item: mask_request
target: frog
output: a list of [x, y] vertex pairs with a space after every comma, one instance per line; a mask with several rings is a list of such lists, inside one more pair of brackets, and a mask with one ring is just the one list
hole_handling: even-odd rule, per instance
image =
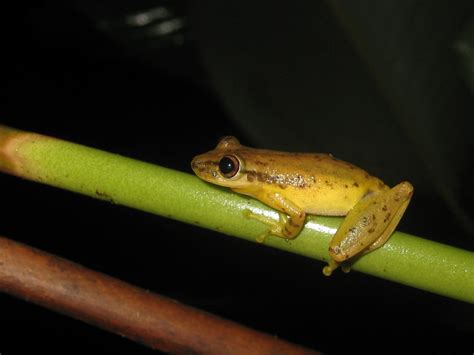
[[307, 215], [324, 216], [339, 216], [345, 217], [328, 244], [328, 265], [323, 268], [323, 275], [330, 276], [340, 265], [344, 271], [349, 272], [351, 262], [366, 254], [383, 246], [395, 230], [405, 212], [415, 190], [410, 182], [404, 181], [391, 188], [378, 178], [371, 175], [364, 170], [352, 164], [335, 158], [332, 154], [318, 153], [299, 153], [253, 148], [242, 145], [236, 137], [226, 136], [220, 139], [215, 149], [196, 156], [192, 159], [191, 168], [199, 178], [209, 183], [229, 188], [236, 193], [246, 195], [256, 199], [279, 212], [278, 220], [245, 210], [246, 217], [258, 220], [270, 227], [256, 239], [262, 243], [271, 235], [291, 240], [299, 235], [305, 224]]

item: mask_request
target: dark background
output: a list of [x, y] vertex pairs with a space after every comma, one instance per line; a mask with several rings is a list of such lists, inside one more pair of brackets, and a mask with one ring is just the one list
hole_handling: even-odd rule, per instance
[[[187, 172], [192, 156], [212, 148], [220, 136], [232, 134], [248, 145], [294, 151], [325, 151], [362, 166], [391, 185], [406, 179], [414, 184], [416, 193], [399, 229], [416, 235], [473, 250], [472, 134], [473, 100], [456, 53], [456, 41], [474, 16], [473, 1], [439, 2], [424, 1], [344, 2], [286, 2], [152, 1], [53, 1], [2, 7], [0, 123], [46, 134]], [[3, 210], [0, 234], [61, 256], [142, 287], [283, 338], [327, 353], [412, 351], [418, 349], [428, 353], [473, 352], [473, 306], [354, 272], [348, 275], [337, 272], [330, 279], [321, 276], [322, 263], [152, 215], [1, 174]], [[151, 350], [120, 337], [4, 294], [0, 296], [0, 353], [61, 352], [147, 353]], [[150, 24], [137, 25], [140, 13], [156, 9]]]

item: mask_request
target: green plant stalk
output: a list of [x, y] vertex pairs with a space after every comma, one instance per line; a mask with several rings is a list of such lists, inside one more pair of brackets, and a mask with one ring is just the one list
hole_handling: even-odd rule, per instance
[[[53, 138], [0, 126], [0, 170], [24, 178], [40, 182], [118, 204], [127, 206], [217, 231], [254, 242], [267, 227], [260, 222], [245, 218], [243, 211], [247, 209], [277, 219], [278, 215], [275, 211], [255, 200], [203, 182], [195, 176], [88, 147]], [[353, 264], [353, 269], [382, 278], [474, 304], [474, 253], [403, 233], [396, 232], [383, 247], [361, 258]], [[316, 217], [310, 216], [301, 234], [294, 240], [288, 241], [275, 237], [266, 238], [265, 245], [324, 261], [328, 260], [328, 243], [342, 219], [333, 217]]]

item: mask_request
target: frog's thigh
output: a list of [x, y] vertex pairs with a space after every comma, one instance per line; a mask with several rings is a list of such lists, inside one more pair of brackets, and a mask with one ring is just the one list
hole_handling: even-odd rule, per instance
[[394, 231], [407, 207], [413, 192], [413, 187], [408, 182], [403, 182], [389, 190], [382, 192], [375, 193], [360, 201], [349, 212], [330, 243], [329, 254], [335, 261], [340, 262], [344, 261], [365, 250], [369, 251], [377, 248], [383, 245]]
[[289, 200], [277, 193], [272, 194], [264, 193], [257, 197], [264, 203], [287, 214], [289, 218], [280, 218], [279, 227], [271, 231], [272, 234], [289, 239], [294, 239], [299, 233], [304, 225], [305, 217], [304, 211]]

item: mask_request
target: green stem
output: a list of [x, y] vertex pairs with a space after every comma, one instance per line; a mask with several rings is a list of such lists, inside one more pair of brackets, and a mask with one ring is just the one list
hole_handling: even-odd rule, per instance
[[[18, 176], [163, 216], [217, 231], [253, 242], [267, 227], [260, 222], [245, 218], [243, 211], [249, 209], [256, 213], [278, 218], [275, 211], [255, 200], [203, 182], [195, 176], [57, 139], [0, 126], [0, 170]], [[471, 252], [402, 233], [396, 232], [383, 247], [359, 259], [353, 266], [355, 270], [463, 301], [474, 303], [474, 256]], [[309, 217], [303, 232], [293, 242], [274, 237], [267, 238], [266, 245], [323, 261], [328, 260], [327, 249], [329, 241], [341, 222], [341, 218], [329, 217]]]

